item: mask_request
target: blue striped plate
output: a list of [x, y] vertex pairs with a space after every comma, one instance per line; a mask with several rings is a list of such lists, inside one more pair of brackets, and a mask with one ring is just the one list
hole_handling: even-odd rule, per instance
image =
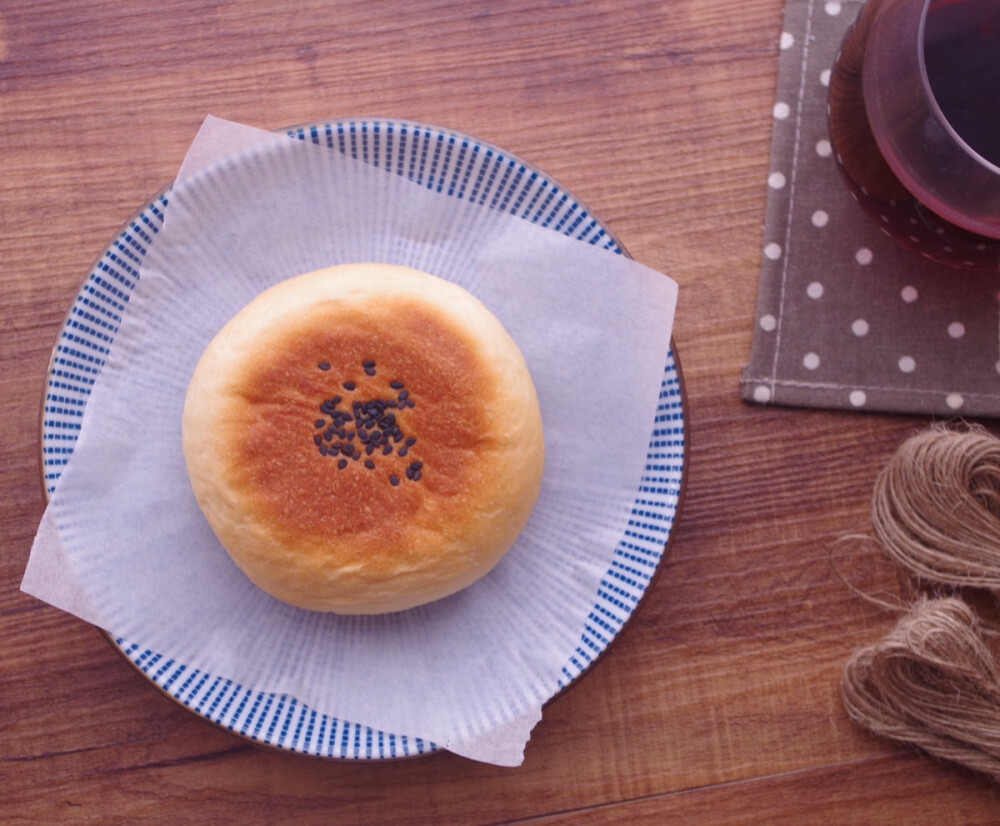
[[[577, 199], [540, 171], [504, 151], [469, 136], [432, 126], [395, 120], [354, 120], [311, 124], [286, 130], [290, 138], [324, 145], [445, 194], [501, 210], [591, 244], [622, 254], [618, 241]], [[96, 261], [70, 308], [50, 361], [42, 423], [42, 467], [46, 491], [51, 495], [74, 448], [85, 405], [119, 327], [149, 244], [161, 228], [170, 195], [168, 188], [129, 221]], [[682, 495], [686, 453], [684, 393], [678, 363], [672, 351], [667, 358], [644, 477], [636, 496], [629, 526], [600, 585], [578, 646], [568, 655], [555, 696], [590, 668], [622, 630], [648, 590], [662, 564]], [[208, 674], [120, 637], [111, 640], [124, 656], [160, 690], [211, 723], [257, 742], [284, 750], [327, 758], [373, 760], [414, 756], [438, 750], [434, 743], [387, 733], [318, 713], [291, 696], [255, 692], [220, 676]]]

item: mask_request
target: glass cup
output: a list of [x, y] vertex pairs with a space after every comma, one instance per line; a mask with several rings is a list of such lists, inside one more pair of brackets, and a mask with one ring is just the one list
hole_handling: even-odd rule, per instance
[[829, 93], [829, 138], [841, 172], [861, 208], [889, 235], [906, 246], [937, 262], [960, 268], [1000, 271], [1000, 0], [868, 0], [846, 35], [831, 75]]

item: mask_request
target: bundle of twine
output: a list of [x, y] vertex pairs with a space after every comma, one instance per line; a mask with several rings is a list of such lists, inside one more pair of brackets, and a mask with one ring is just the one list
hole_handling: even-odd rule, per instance
[[906, 440], [880, 474], [873, 491], [872, 516], [874, 532], [887, 554], [925, 587], [954, 592], [946, 596], [920, 596], [885, 638], [856, 652], [845, 667], [842, 689], [846, 709], [853, 722], [875, 733], [917, 747], [937, 757], [950, 760], [1000, 781], [1000, 680], [986, 630], [962, 589], [977, 589], [1000, 595], [1000, 441], [978, 426], [959, 428], [933, 427]]
[[937, 427], [921, 432], [904, 442], [878, 477], [872, 495], [872, 523], [877, 537], [889, 556], [922, 581], [956, 587], [978, 587], [1000, 592], [1000, 441], [978, 426], [959, 430]]

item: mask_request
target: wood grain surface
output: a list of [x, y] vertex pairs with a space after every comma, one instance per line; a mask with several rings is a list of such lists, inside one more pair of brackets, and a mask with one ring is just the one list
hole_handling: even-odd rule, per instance
[[[0, 603], [0, 823], [532, 824], [983, 824], [1000, 822], [998, 790], [980, 777], [869, 736], [849, 724], [838, 695], [841, 669], [850, 652], [887, 632], [894, 619], [852, 594], [837, 577], [830, 560], [864, 591], [894, 590], [897, 579], [866, 542], [837, 540], [867, 530], [871, 481], [903, 438], [929, 422], [911, 417], [753, 407], [740, 401], [738, 382], [753, 330], [782, 0], [611, 0], [540, 2], [430, 0], [369, 2], [177, 0], [154, 4], [84, 0], [1, 0], [0, 5], [0, 336], [0, 412], [2, 416]], [[201, 121], [208, 113], [266, 128], [347, 116], [393, 116], [455, 128], [502, 146], [545, 170], [590, 206], [638, 260], [680, 282], [680, 302], [674, 333], [687, 389], [690, 449], [685, 500], [664, 572], [633, 622], [596, 668], [548, 706], [517, 770], [482, 765], [447, 754], [390, 763], [329, 762], [265, 750], [213, 727], [162, 696], [109, 646], [99, 631], [20, 593], [20, 580], [44, 505], [39, 478], [39, 414], [46, 363], [68, 306], [91, 264], [124, 221], [171, 180]]]

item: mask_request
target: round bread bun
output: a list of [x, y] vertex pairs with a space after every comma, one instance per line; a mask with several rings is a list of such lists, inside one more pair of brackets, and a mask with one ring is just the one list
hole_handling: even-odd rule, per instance
[[351, 614], [399, 612], [463, 590], [493, 568], [524, 529], [540, 491], [545, 453], [541, 414], [533, 382], [517, 345], [496, 318], [464, 288], [426, 273], [392, 265], [368, 263], [337, 266], [289, 279], [262, 293], [223, 327], [204, 352], [190, 380], [183, 413], [183, 449], [191, 484], [204, 516], [239, 568], [259, 587], [283, 602], [305, 609]]

